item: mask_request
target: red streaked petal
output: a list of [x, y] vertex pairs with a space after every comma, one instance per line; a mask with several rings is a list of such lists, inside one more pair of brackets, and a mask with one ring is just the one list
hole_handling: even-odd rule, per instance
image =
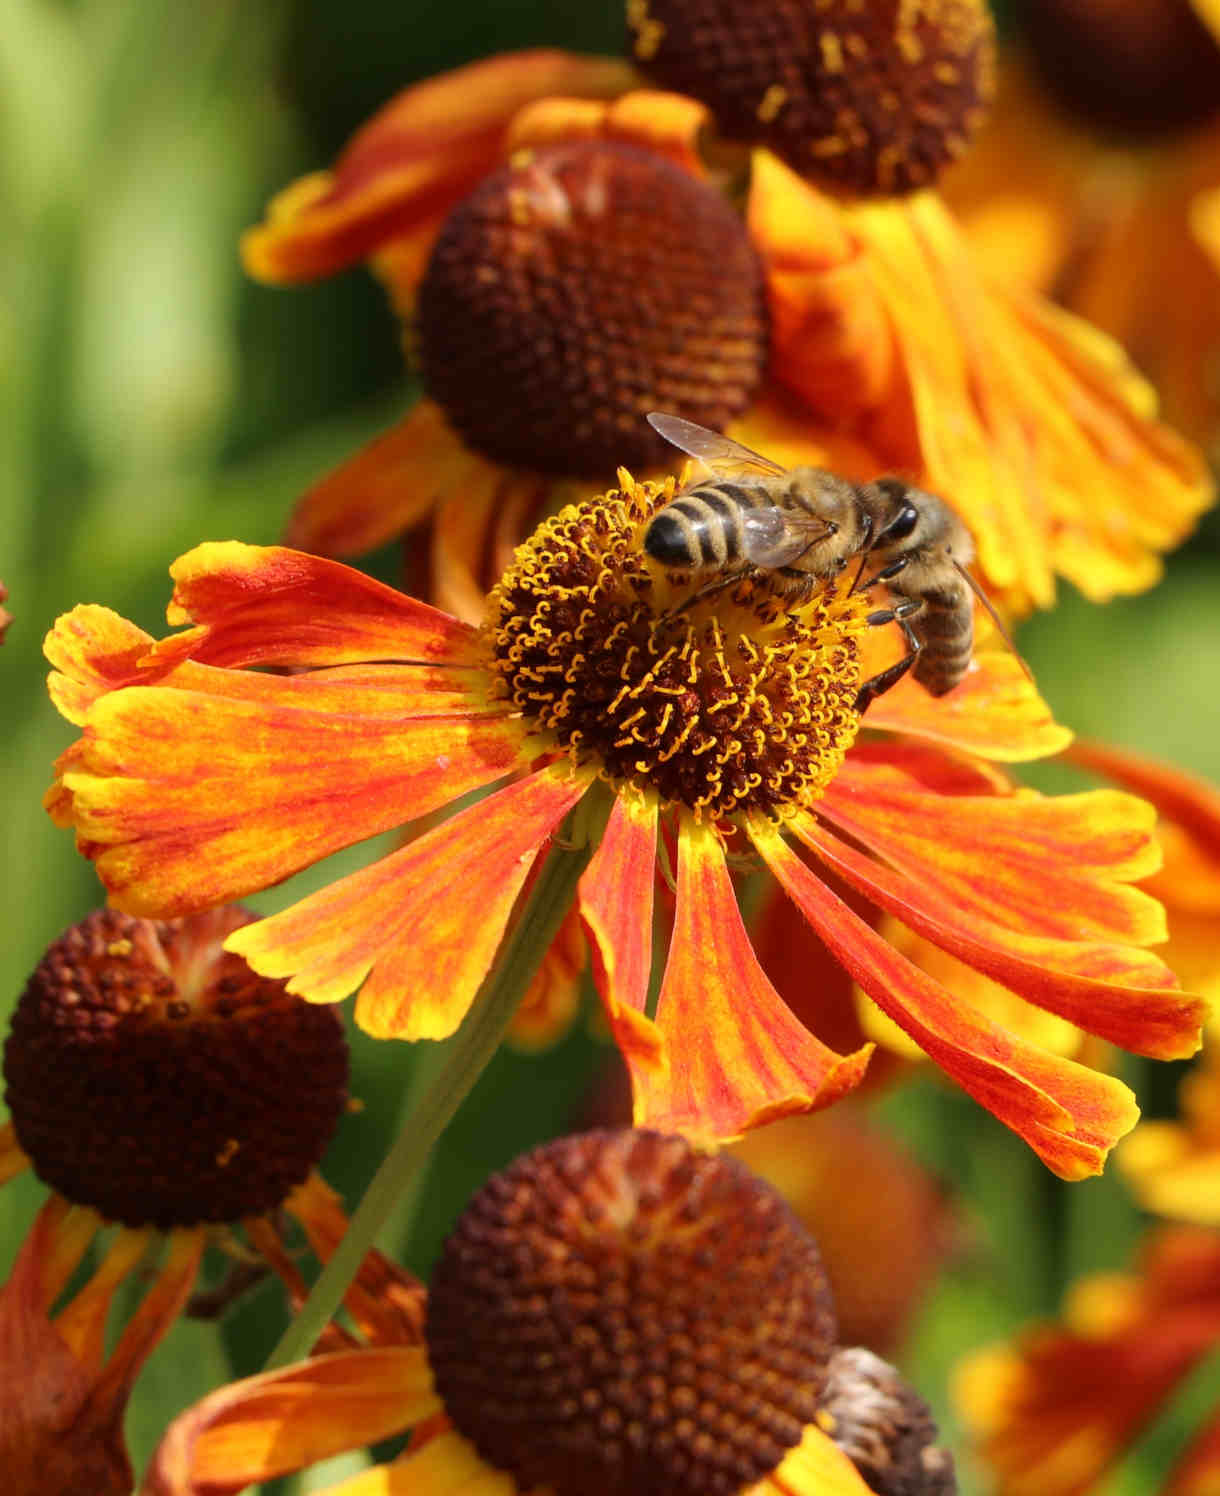
[[1220, 793], [1214, 785], [1178, 767], [1132, 751], [1093, 741], [1075, 740], [1067, 756], [1070, 761], [1120, 783], [1152, 802], [1163, 815], [1195, 831], [1220, 861]]
[[766, 862], [825, 943], [878, 1006], [971, 1095], [1020, 1136], [1061, 1177], [1073, 1179], [1100, 1172], [1107, 1152], [1134, 1124], [1139, 1114], [1129, 1090], [1117, 1081], [1035, 1048], [972, 1011], [903, 957], [852, 912], [813, 874], [770, 826], [758, 822], [750, 827], [751, 838]]
[[462, 662], [473, 635], [468, 626], [341, 563], [281, 547], [260, 547], [234, 541], [204, 543], [178, 559], [170, 569], [176, 586], [167, 614], [170, 625], [196, 624], [189, 632], [160, 641], [153, 652], [173, 664], [187, 657], [209, 664], [232, 667], [258, 665], [335, 665], [378, 660]]
[[310, 488], [296, 505], [284, 533], [284, 544], [324, 556], [357, 555], [377, 547], [425, 518], [441, 494], [464, 486], [471, 472], [493, 466], [463, 446], [435, 402], [424, 399], [400, 422], [378, 437]]
[[623, 1009], [645, 1013], [651, 969], [657, 830], [657, 808], [654, 802], [617, 795], [602, 837], [579, 884], [579, 907], [591, 945], [596, 983], [612, 1025]]
[[371, 254], [455, 202], [500, 162], [508, 125], [517, 111], [535, 99], [558, 95], [612, 97], [629, 89], [636, 77], [626, 62], [541, 49], [520, 51], [473, 63], [410, 87], [391, 100], [353, 137], [331, 172], [315, 173], [294, 184], [272, 202], [266, 223], [247, 232], [242, 241], [242, 259], [251, 276], [274, 283], [307, 280], [335, 272]]
[[935, 698], [909, 676], [871, 705], [864, 720], [866, 727], [913, 735], [1001, 762], [1025, 761], [1055, 754], [1070, 744], [1072, 733], [1054, 720], [1051, 711], [1025, 675], [1021, 662], [1010, 650], [990, 649], [976, 653], [966, 677], [945, 696]]
[[95, 703], [84, 731], [83, 751], [62, 774], [81, 848], [93, 859], [116, 904], [129, 912], [165, 917], [208, 907], [278, 882], [331, 852], [429, 812], [501, 776], [521, 762], [517, 739], [503, 717], [400, 717], [278, 706], [156, 686], [114, 692]]
[[310, 1466], [338, 1453], [379, 1441], [439, 1412], [441, 1406], [421, 1347], [355, 1350], [315, 1357], [304, 1363], [235, 1382], [208, 1396], [173, 1421], [154, 1454], [142, 1488], [144, 1496], [235, 1496], [253, 1483]]
[[830, 1104], [858, 1084], [873, 1048], [869, 1045], [846, 1057], [831, 1051], [799, 1024], [765, 976], [755, 956], [739, 910], [722, 849], [713, 829], [683, 818], [678, 835], [678, 880], [674, 929], [655, 1020], [666, 1046], [670, 1074], [659, 1084], [655, 1072], [633, 1069], [636, 1125], [683, 1132], [696, 1138], [724, 1140], [787, 1114]]
[[867, 858], [811, 821], [798, 821], [792, 828], [804, 843], [853, 886], [928, 940], [1031, 1002], [1133, 1052], [1163, 1059], [1185, 1058], [1197, 1051], [1208, 1004], [1178, 990], [1174, 974], [1154, 955], [1137, 947], [1083, 940], [1050, 939], [1008, 929], [989, 920], [962, 916], [962, 908], [926, 888], [921, 876], [910, 876]]
[[48, 689], [53, 703], [66, 719], [81, 726], [92, 703], [107, 692], [138, 681], [141, 677], [156, 678], [157, 671], [141, 671], [140, 662], [154, 642], [153, 637], [108, 608], [95, 605], [80, 605], [58, 618], [44, 640], [44, 654], [54, 668], [48, 678]]
[[950, 795], [930, 791], [904, 766], [900, 750], [888, 762], [851, 753], [817, 807], [818, 814], [896, 867], [916, 873], [926, 894], [968, 914], [1023, 933], [1076, 942], [1094, 939], [1144, 945], [1165, 940], [1164, 912], [1157, 902], [1128, 883], [1155, 870], [1161, 858], [1153, 834], [1155, 814], [1150, 805], [1124, 793], [1107, 789], [1047, 798], [1027, 789], [1006, 796]]
[[587, 788], [588, 778], [566, 779], [559, 770], [545, 770], [508, 786], [447, 820], [394, 853], [277, 914], [234, 933], [227, 944], [264, 976], [291, 977], [290, 989], [314, 1001], [338, 1001], [364, 982], [357, 1007], [357, 1021], [374, 1036], [412, 1039], [445, 1037], [457, 1028], [493, 960], [516, 899], [540, 845]]

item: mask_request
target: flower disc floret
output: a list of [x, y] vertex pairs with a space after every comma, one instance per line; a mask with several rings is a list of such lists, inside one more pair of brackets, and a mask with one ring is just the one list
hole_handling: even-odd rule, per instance
[[105, 909], [72, 926], [45, 952], [17, 1007], [4, 1053], [5, 1100], [20, 1144], [41, 1179], [74, 1204], [90, 1206], [112, 1221], [164, 1229], [207, 1222], [234, 1222], [279, 1206], [318, 1162], [347, 1103], [347, 1047], [337, 1014], [288, 994], [285, 983], [257, 976], [241, 958], [221, 949], [226, 936], [255, 917], [231, 907], [184, 919], [154, 922]]
[[777, 1467], [814, 1417], [834, 1338], [834, 1317], [817, 1248], [777, 1193], [730, 1158], [700, 1155], [681, 1138], [629, 1132], [588, 1134], [544, 1145], [489, 1182], [468, 1207], [445, 1249], [430, 1286], [426, 1338], [438, 1389], [454, 1422], [491, 1464], [514, 1475], [521, 1490], [547, 1485], [563, 1496], [702, 1496], [739, 1492]]
[[581, 767], [593, 763], [615, 787], [628, 785], [717, 820], [750, 810], [777, 817], [812, 802], [835, 775], [858, 731], [855, 700], [860, 679], [860, 633], [866, 626], [866, 600], [829, 586], [801, 607], [785, 608], [765, 577], [747, 580], [690, 606], [698, 580], [662, 571], [643, 551], [643, 534], [653, 514], [674, 496], [673, 484], [637, 484], [623, 471], [620, 490], [563, 511], [536, 531], [490, 596], [485, 630], [496, 691]]
[[979, 124], [993, 89], [994, 43], [992, 23], [983, 0], [781, 0], [745, 5], [726, 0], [627, 0], [636, 57], [661, 84], [705, 101], [728, 136], [767, 145], [797, 170], [860, 192], [894, 194], [924, 186], [964, 150]]
[[489, 177], [451, 212], [436, 243], [418, 294], [418, 352], [428, 390], [466, 441], [483, 456], [537, 470], [606, 478], [623, 462], [639, 467], [660, 465], [667, 448], [641, 418], [649, 408], [669, 409], [719, 431], [745, 409], [762, 379], [768, 351], [762, 270], [743, 223], [720, 193], [658, 154], [613, 143], [588, 141], [519, 155]]

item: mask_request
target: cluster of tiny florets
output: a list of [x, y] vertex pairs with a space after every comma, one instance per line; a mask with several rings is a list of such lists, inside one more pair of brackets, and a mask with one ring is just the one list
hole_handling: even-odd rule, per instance
[[628, 18], [640, 63], [664, 86], [699, 97], [711, 108], [722, 131], [729, 137], [766, 144], [796, 169], [860, 192], [894, 194], [927, 185], [964, 150], [980, 123], [994, 87], [994, 41], [992, 24], [984, 0], [791, 0], [745, 5], [728, 0], [628, 0]]
[[317, 1163], [347, 1103], [348, 1060], [342, 1025], [334, 1011], [287, 994], [285, 983], [257, 976], [243, 959], [222, 949], [225, 936], [254, 917], [232, 906], [182, 920], [152, 921], [102, 909], [70, 928], [46, 950], [17, 1007], [4, 1053], [5, 1097], [20, 1144], [40, 1178], [72, 1203], [92, 1207], [111, 1221], [164, 1228], [207, 1222], [234, 1222], [275, 1208]]
[[696, 584], [688, 577], [661, 574], [642, 548], [647, 521], [674, 494], [672, 485], [637, 484], [621, 473], [622, 489], [560, 512], [519, 549], [514, 563], [490, 596], [486, 631], [495, 693], [520, 713], [526, 727], [547, 735], [579, 765], [593, 764], [616, 787], [627, 785], [716, 820], [749, 810], [781, 818], [786, 810], [812, 802], [837, 770], [858, 729], [859, 641], [866, 605], [826, 589], [800, 608], [784, 609], [762, 577], [719, 593], [714, 602], [683, 608]]
[[775, 1192], [729, 1157], [700, 1155], [681, 1138], [629, 1132], [586, 1134], [538, 1148], [491, 1181], [468, 1205], [432, 1277], [426, 1333], [430, 1360], [448, 1414], [491, 1464], [513, 1475], [521, 1491], [543, 1486], [571, 1496], [733, 1496], [776, 1468], [815, 1416], [834, 1337], [833, 1311], [815, 1243]]

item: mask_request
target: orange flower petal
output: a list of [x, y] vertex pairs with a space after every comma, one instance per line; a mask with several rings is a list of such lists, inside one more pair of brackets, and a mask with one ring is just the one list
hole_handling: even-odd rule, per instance
[[154, 679], [155, 672], [142, 672], [140, 662], [154, 643], [153, 637], [108, 608], [95, 605], [81, 605], [60, 616], [44, 640], [44, 653], [54, 668], [48, 678], [48, 691], [55, 706], [66, 719], [80, 726], [90, 706], [104, 693], [139, 680], [143, 674]]
[[506, 155], [525, 148], [536, 149], [577, 140], [602, 139], [637, 147], [665, 156], [696, 177], [706, 175], [698, 146], [701, 134], [709, 127], [711, 115], [705, 106], [681, 94], [639, 88], [609, 102], [557, 97], [542, 99], [523, 108], [513, 121], [506, 146]]
[[942, 698], [933, 697], [909, 676], [870, 706], [864, 723], [870, 728], [910, 734], [1001, 762], [1027, 761], [1059, 752], [1071, 742], [1072, 732], [1055, 721], [1050, 709], [1024, 674], [1021, 663], [1009, 650], [976, 651], [969, 671], [960, 684]]
[[379, 546], [426, 517], [441, 494], [463, 491], [473, 479], [501, 470], [465, 447], [447, 422], [438, 404], [423, 398], [402, 421], [378, 437], [305, 492], [292, 513], [284, 533], [284, 544], [324, 556], [356, 555]]
[[1130, 1091], [1118, 1082], [1033, 1047], [972, 1011], [903, 957], [852, 912], [802, 862], [769, 825], [754, 824], [749, 834], [769, 867], [840, 962], [878, 1006], [971, 1095], [1020, 1136], [1061, 1177], [1073, 1179], [1100, 1172], [1108, 1149], [1133, 1126], [1139, 1115]]
[[554, 1047], [571, 1029], [579, 1010], [588, 949], [578, 910], [574, 904], [561, 924], [559, 931], [544, 955], [513, 1017], [506, 1038], [513, 1047], [529, 1054]]
[[613, 1023], [623, 1008], [645, 1013], [651, 969], [657, 834], [657, 808], [655, 802], [616, 796], [605, 830], [579, 885], [579, 907], [591, 945], [597, 986]]
[[424, 1353], [419, 1347], [358, 1350], [316, 1357], [305, 1363], [238, 1381], [208, 1396], [173, 1421], [154, 1454], [142, 1488], [145, 1496], [234, 1496], [252, 1483], [304, 1468], [339, 1453], [382, 1440], [436, 1413], [440, 1408]]
[[176, 587], [167, 614], [170, 625], [196, 624], [196, 628], [161, 641], [152, 651], [160, 662], [177, 663], [185, 657], [228, 668], [255, 665], [323, 666], [380, 660], [460, 662], [473, 634], [468, 626], [353, 569], [333, 561], [281, 547], [256, 547], [237, 542], [208, 542], [181, 556], [170, 569]]
[[752, 240], [761, 248], [766, 266], [774, 369], [777, 377], [808, 401], [817, 413], [844, 424], [877, 408], [894, 388], [896, 342], [891, 322], [863, 249], [837, 204], [792, 172], [767, 151], [754, 152], [747, 220]]
[[745, 929], [716, 831], [684, 817], [678, 835], [678, 877], [674, 928], [655, 1019], [666, 1046], [670, 1072], [661, 1085], [653, 1071], [633, 1069], [636, 1125], [683, 1132], [704, 1139], [725, 1140], [781, 1116], [830, 1104], [858, 1084], [873, 1048], [869, 1044], [847, 1057], [832, 1052], [797, 1022], [760, 968]]
[[557, 771], [546, 770], [508, 786], [443, 822], [391, 855], [319, 891], [281, 913], [235, 932], [226, 944], [265, 976], [292, 978], [288, 988], [314, 1001], [338, 1001], [364, 982], [356, 1010], [357, 1022], [376, 1037], [444, 1038], [458, 1027], [494, 958], [518, 892], [542, 843], [584, 792], [588, 779], [566, 779]]
[[821, 1428], [811, 1424], [805, 1429], [800, 1443], [788, 1451], [778, 1468], [742, 1496], [812, 1496], [871, 1496], [871, 1491], [850, 1459]]
[[897, 744], [886, 753], [851, 753], [817, 807], [819, 814], [892, 865], [915, 872], [927, 896], [966, 915], [1015, 931], [1071, 942], [1097, 940], [1147, 946], [1165, 939], [1164, 914], [1158, 902], [1128, 884], [1155, 869], [1159, 862], [1152, 806], [1120, 791], [1100, 790], [1048, 798], [1026, 789], [1007, 795], [949, 792], [925, 783], [927, 755], [911, 760]]
[[487, 574], [486, 559], [489, 539], [506, 504], [516, 513], [539, 507], [549, 484], [534, 476], [512, 472], [469, 454], [470, 473], [461, 485], [449, 484], [437, 495], [439, 503], [432, 529], [432, 592], [439, 605], [455, 616], [476, 625], [482, 618], [486, 607], [486, 591], [494, 579]]
[[1005, 927], [989, 919], [972, 916], [924, 882], [922, 866], [915, 877], [869, 859], [809, 820], [793, 826], [801, 840], [849, 883], [934, 944], [1033, 1003], [1131, 1051], [1162, 1059], [1183, 1058], [1197, 1051], [1207, 1004], [1177, 991], [1173, 973], [1153, 955], [1136, 948], [1094, 941], [1045, 938]]
[[517, 740], [503, 717], [416, 716], [270, 704], [160, 686], [112, 692], [95, 703], [84, 731], [82, 752], [62, 778], [82, 851], [93, 858], [116, 904], [130, 912], [165, 917], [205, 908], [272, 884], [344, 846], [417, 817], [501, 776], [520, 761]]
[[1172, 880], [1157, 879], [1167, 897], [1171, 895], [1184, 906], [1202, 913], [1220, 914], [1220, 791], [1209, 782], [1162, 761], [1106, 744], [1076, 741], [1068, 752], [1070, 761], [1122, 785], [1153, 803], [1158, 813], [1182, 833], [1182, 845], [1175, 844], [1179, 875]]
[[354, 136], [331, 172], [316, 173], [297, 182], [272, 202], [266, 223], [247, 232], [242, 241], [243, 261], [251, 276], [274, 283], [306, 280], [335, 272], [367, 256], [457, 200], [501, 160], [508, 124], [518, 110], [535, 99], [556, 95], [612, 97], [629, 89], [635, 75], [626, 63], [541, 49], [514, 53], [471, 64], [402, 91]]

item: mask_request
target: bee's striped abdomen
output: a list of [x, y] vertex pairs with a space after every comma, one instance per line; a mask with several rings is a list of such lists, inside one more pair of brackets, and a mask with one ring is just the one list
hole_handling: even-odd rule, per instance
[[756, 507], [756, 499], [748, 488], [729, 482], [701, 485], [671, 502], [654, 517], [645, 533], [644, 546], [647, 553], [667, 566], [684, 569], [715, 568], [742, 559], [744, 552], [743, 511]]
[[959, 683], [969, 668], [973, 650], [973, 612], [971, 596], [963, 583], [952, 589], [929, 589], [922, 594], [926, 606], [917, 623], [917, 628], [924, 646], [913, 670], [914, 678], [934, 696], [942, 695]]

